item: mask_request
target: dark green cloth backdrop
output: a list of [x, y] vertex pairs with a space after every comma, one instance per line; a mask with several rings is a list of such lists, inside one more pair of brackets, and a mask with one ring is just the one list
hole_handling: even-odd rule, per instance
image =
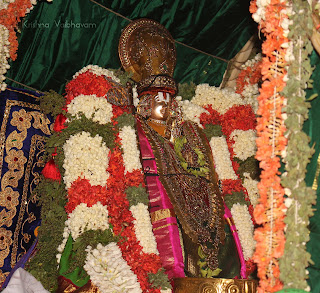
[[[19, 42], [18, 59], [11, 64], [11, 68], [7, 74], [10, 78], [39, 90], [43, 91], [51, 89], [63, 93], [66, 82], [71, 79], [74, 73], [88, 64], [95, 64], [108, 68], [119, 68], [120, 64], [117, 52], [118, 40], [122, 29], [129, 21], [89, 0], [53, 0], [53, 4], [39, 3], [29, 15], [21, 26], [22, 33]], [[256, 26], [253, 22], [249, 10], [249, 1], [239, 0], [120, 0], [98, 0], [97, 2], [131, 20], [143, 17], [150, 18], [158, 21], [168, 28], [175, 40], [224, 59], [229, 60], [240, 50], [256, 30]], [[207, 56], [187, 47], [177, 44], [177, 64], [175, 76], [178, 82], [208, 83], [217, 87], [220, 83], [227, 66], [227, 62]], [[311, 136], [311, 144], [315, 143], [315, 154], [309, 166], [306, 181], [310, 187], [313, 183], [317, 167], [317, 161], [320, 151], [320, 114], [320, 97], [311, 102], [310, 118], [305, 125], [305, 131]], [[310, 267], [310, 282], [313, 292], [320, 292], [320, 214], [318, 210], [310, 221], [311, 239], [308, 248], [316, 264]], [[313, 76], [315, 82], [314, 89], [308, 93], [320, 92], [320, 59], [315, 52], [312, 57], [313, 64], [319, 65]], [[7, 81], [12, 86], [21, 87], [21, 85]], [[316, 207], [320, 207], [320, 199]]]
[[[51, 4], [41, 3], [37, 5], [22, 25], [22, 32], [19, 44], [18, 58], [13, 64], [7, 76], [20, 82], [40, 90], [54, 89], [62, 93], [65, 84], [76, 71], [89, 64], [95, 64], [109, 68], [119, 68], [120, 64], [117, 52], [118, 42], [121, 30], [130, 22], [115, 14], [88, 0], [73, 0], [69, 1], [55, 0]], [[146, 1], [138, 0], [113, 1], [99, 0], [101, 4], [132, 20], [143, 17], [151, 18], [160, 22], [169, 30], [177, 41], [182, 42], [201, 50], [228, 60], [232, 58], [244, 45], [254, 32], [255, 26], [248, 10], [250, 1], [198, 0], [187, 0], [181, 1], [171, 0], [150, 0]], [[225, 61], [218, 60], [178, 44], [177, 49], [177, 66], [175, 72], [176, 79], [180, 82], [193, 81], [197, 83], [209, 83], [213, 85], [219, 85], [227, 65]], [[79, 29], [75, 26], [84, 26]], [[11, 83], [14, 87], [18, 85]]]
[[[317, 191], [317, 202], [315, 206], [315, 214], [310, 220], [310, 240], [307, 246], [308, 251], [312, 254], [312, 260], [316, 263], [309, 267], [310, 278], [309, 283], [313, 293], [320, 292], [320, 182], [319, 177], [315, 179], [317, 170], [320, 166], [317, 162], [320, 152], [320, 96], [311, 101], [311, 107], [309, 111], [309, 119], [305, 122], [304, 127], [305, 132], [308, 134], [311, 140], [309, 145], [314, 145], [315, 152], [309, 165], [308, 164], [306, 182], [308, 186], [312, 186], [315, 182], [318, 186]], [[311, 56], [311, 62], [315, 67], [312, 77], [315, 87], [307, 92], [309, 98], [312, 94], [316, 93], [320, 94], [320, 59], [318, 54], [314, 51]], [[319, 162], [320, 164], [320, 157]]]

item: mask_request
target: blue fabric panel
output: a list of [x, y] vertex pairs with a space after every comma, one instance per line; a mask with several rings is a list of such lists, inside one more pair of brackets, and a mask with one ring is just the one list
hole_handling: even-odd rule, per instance
[[40, 208], [36, 194], [31, 193], [38, 183], [44, 163], [43, 158], [45, 137], [50, 135], [51, 118], [46, 116], [40, 111], [39, 102], [39, 94], [30, 91], [8, 87], [6, 91], [0, 93], [0, 172], [1, 176], [0, 191], [0, 284], [3, 282], [11, 270], [21, 258], [28, 250], [35, 240], [35, 230], [40, 224]]

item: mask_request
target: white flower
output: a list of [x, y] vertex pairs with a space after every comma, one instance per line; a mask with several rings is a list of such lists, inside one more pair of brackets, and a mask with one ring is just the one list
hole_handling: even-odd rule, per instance
[[63, 167], [65, 170], [64, 181], [66, 185], [66, 188], [70, 188], [72, 182], [78, 178], [85, 178], [89, 180], [91, 185], [97, 185], [106, 186], [106, 182], [109, 176], [107, 169], [109, 160], [108, 158], [109, 150], [100, 136], [91, 137], [89, 133], [84, 131], [72, 136], [67, 140], [63, 147], [65, 157]]
[[120, 250], [116, 243], [113, 242], [105, 246], [98, 244], [97, 248], [93, 250], [90, 248], [87, 249], [88, 252], [84, 268], [87, 272], [93, 284], [97, 286], [101, 292], [112, 293], [116, 292], [133, 293], [138, 293], [142, 292], [137, 277], [131, 270], [129, 266], [123, 258]]
[[291, 206], [294, 200], [294, 199], [287, 197], [289, 198], [286, 198], [284, 202], [287, 209]]
[[84, 232], [88, 230], [105, 230], [109, 229], [108, 214], [107, 206], [103, 206], [99, 201], [91, 207], [89, 207], [84, 203], [79, 204], [68, 216], [68, 219], [65, 224], [73, 239], [75, 240]]
[[[4, 91], [6, 88], [6, 83], [4, 82], [5, 78], [5, 75], [7, 71], [10, 67], [8, 63], [8, 58], [10, 58], [9, 49], [10, 44], [9, 39], [9, 32], [7, 28], [3, 25], [0, 24], [0, 91]], [[4, 3], [5, 6], [8, 3]]]
[[82, 113], [89, 119], [91, 119], [91, 117], [94, 122], [98, 122], [100, 124], [105, 124], [112, 121], [111, 120], [113, 114], [112, 111], [112, 106], [106, 99], [102, 97], [98, 97], [95, 95], [79, 95], [73, 99], [71, 103], [67, 107], [69, 113], [79, 118], [79, 114]]
[[245, 188], [247, 190], [250, 201], [253, 207], [255, 207], [258, 202], [259, 198], [258, 181], [251, 178], [249, 173], [245, 172], [244, 175], [245, 179], [244, 177], [243, 185]]
[[244, 105], [245, 103], [239, 94], [237, 94], [231, 89], [226, 88], [224, 89], [220, 89], [216, 87], [205, 84], [201, 84], [197, 86], [195, 94], [191, 101], [194, 104], [201, 106], [209, 105], [211, 104], [213, 109], [217, 111], [221, 114], [225, 114], [228, 110], [230, 108], [235, 105]]
[[114, 81], [119, 83], [120, 81], [114, 74], [112, 71], [102, 68], [97, 65], [89, 65], [83, 68], [74, 75], [73, 78], [74, 79], [79, 75], [87, 71], [91, 71], [94, 74], [98, 76], [104, 75], [105, 76], [110, 78]]
[[179, 105], [182, 107], [183, 117], [184, 115], [184, 120], [189, 120], [194, 122], [197, 123], [200, 128], [204, 128], [203, 127], [200, 123], [200, 116], [202, 113], [206, 113], [209, 114], [209, 112], [202, 107], [187, 100], [183, 100], [185, 101], [179, 101]]
[[215, 168], [220, 180], [231, 179], [238, 179], [238, 178], [234, 171], [230, 157], [230, 155], [225, 137], [212, 137], [210, 141], [210, 146], [211, 148], [214, 161]]
[[257, 98], [259, 94], [259, 89], [258, 84], [249, 84], [245, 86], [241, 94], [242, 94], [244, 102], [249, 105], [251, 105], [252, 108], [255, 114], [257, 113], [258, 107], [259, 107]]
[[119, 134], [119, 138], [120, 137], [122, 141], [123, 157], [125, 169], [126, 172], [131, 172], [136, 169], [140, 169], [142, 168], [140, 160], [140, 152], [138, 148], [137, 139], [135, 131], [131, 126], [125, 126], [120, 130]]
[[250, 214], [246, 205], [241, 205], [238, 203], [233, 205], [231, 209], [231, 213], [235, 223], [235, 225], [237, 229], [245, 260], [247, 260], [251, 258], [254, 252], [256, 243], [255, 242], [253, 237], [254, 227], [251, 218]]
[[0, 10], [4, 9], [8, 9], [7, 8], [10, 2], [11, 3], [15, 1], [16, 0], [2, 0], [0, 3]]
[[139, 103], [137, 88], [137, 87], [135, 84], [133, 88], [132, 86], [133, 99], [133, 103], [135, 107], [137, 107]]
[[133, 217], [136, 219], [132, 222], [134, 223], [134, 227], [137, 239], [140, 243], [144, 252], [146, 253], [150, 253], [159, 254], [157, 247], [156, 241], [154, 235], [152, 231], [152, 226], [149, 213], [148, 208], [147, 206], [141, 203], [137, 204], [139, 205], [131, 206], [130, 208], [130, 212], [131, 210]]
[[234, 140], [233, 149], [235, 156], [241, 160], [245, 160], [250, 157], [255, 155], [256, 151], [256, 132], [253, 130], [247, 130], [247, 131], [235, 129], [231, 134], [229, 138]]

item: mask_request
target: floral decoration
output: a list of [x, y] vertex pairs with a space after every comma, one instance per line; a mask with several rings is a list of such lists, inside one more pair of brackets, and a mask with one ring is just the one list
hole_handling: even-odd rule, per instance
[[[253, 206], [251, 203], [251, 198], [256, 201], [258, 196], [257, 192], [254, 188], [254, 180], [249, 173], [245, 175], [238, 173], [240, 164], [246, 164], [255, 153], [256, 148], [255, 141], [255, 135], [256, 117], [253, 109], [252, 102], [254, 95], [250, 92], [250, 99], [243, 96], [243, 91], [247, 88], [255, 85], [258, 81], [258, 74], [252, 72], [253, 78], [246, 79], [241, 76], [237, 82], [238, 85], [245, 83], [236, 93], [231, 89], [221, 89], [205, 84], [196, 86], [195, 95], [191, 101], [184, 101], [181, 103], [183, 108], [191, 109], [197, 105], [202, 107], [204, 110], [196, 110], [193, 114], [191, 110], [189, 115], [193, 121], [200, 124], [209, 139], [215, 166], [221, 186], [222, 194], [225, 198], [230, 196], [234, 199], [226, 201], [232, 204], [229, 208], [236, 213], [233, 217], [238, 217], [237, 209], [232, 209], [235, 203], [244, 201], [248, 204], [245, 207], [250, 220], [246, 227], [239, 219], [236, 224], [238, 233], [242, 235], [242, 244], [247, 266], [247, 273], [250, 274], [254, 269], [252, 258], [255, 245], [253, 237], [253, 228], [255, 223], [253, 219]], [[260, 70], [257, 64], [259, 56], [252, 61], [246, 63], [244, 70]], [[250, 191], [250, 196], [244, 184], [245, 178]]]
[[254, 255], [254, 259], [258, 266], [259, 287], [258, 292], [274, 292], [282, 289], [283, 285], [280, 279], [279, 258], [283, 255], [285, 242], [284, 229], [285, 225], [284, 220], [286, 208], [284, 204], [284, 190], [280, 183], [279, 171], [280, 165], [280, 157], [286, 147], [287, 141], [284, 135], [286, 128], [284, 124], [285, 115], [282, 113], [286, 102], [282, 92], [286, 84], [287, 72], [287, 64], [285, 57], [287, 53], [288, 43], [288, 15], [292, 12], [288, 1], [273, 0], [271, 1], [251, 1], [250, 12], [253, 14], [253, 18], [259, 23], [259, 27], [265, 36], [265, 40], [262, 45], [262, 52], [264, 57], [262, 58], [261, 71], [263, 81], [258, 99], [259, 103], [257, 133], [257, 152], [256, 157], [260, 162], [260, 166], [262, 170], [258, 186], [260, 194], [259, 203], [255, 206], [254, 215], [257, 223], [261, 225], [255, 232], [255, 238], [257, 241], [257, 247]]
[[310, 223], [309, 219], [313, 214], [313, 206], [316, 200], [316, 193], [311, 187], [307, 187], [305, 181], [306, 167], [314, 151], [309, 145], [310, 138], [304, 133], [302, 129], [304, 121], [308, 118], [308, 110], [310, 103], [306, 101], [306, 94], [305, 89], [313, 87], [310, 78], [313, 70], [311, 66], [309, 56], [313, 49], [309, 38], [313, 33], [312, 10], [307, 1], [301, 1], [295, 0], [290, 7], [289, 19], [281, 26], [288, 32], [287, 35], [289, 41], [286, 45], [287, 49], [285, 60], [289, 62], [287, 71], [286, 86], [282, 93], [287, 97], [285, 126], [287, 127], [286, 136], [288, 139], [288, 144], [286, 150], [282, 154], [284, 158], [285, 170], [282, 175], [281, 182], [285, 189], [286, 198], [285, 202], [287, 209], [285, 221], [286, 227], [286, 241], [284, 249], [284, 253], [280, 261], [280, 277], [284, 284], [284, 288], [296, 288], [307, 291], [311, 290], [307, 283], [308, 273], [307, 267], [312, 263], [310, 254], [306, 249], [306, 244], [309, 240], [309, 227]]
[[[18, 46], [16, 31], [18, 24], [25, 15], [31, 11], [36, 3], [36, 0], [5, 0], [1, 1], [0, 8], [0, 60], [0, 90], [4, 91], [7, 85], [4, 83], [6, 70], [10, 68], [8, 63], [8, 59], [16, 60], [17, 55], [16, 53]], [[52, 0], [47, 0], [48, 2], [52, 2]]]
[[[94, 66], [88, 66], [76, 74], [74, 79], [66, 85], [66, 102], [63, 108], [67, 113], [63, 119], [58, 114], [56, 122], [60, 125], [57, 134], [53, 135], [48, 145], [48, 150], [57, 150], [53, 158], [60, 170], [63, 180], [63, 186], [66, 190], [67, 202], [64, 207], [68, 217], [64, 225], [61, 241], [54, 247], [58, 263], [65, 257], [64, 252], [70, 240], [82, 247], [83, 235], [93, 231], [106, 231], [112, 228], [112, 233], [118, 240], [99, 241], [100, 237], [94, 237], [94, 241], [87, 245], [78, 259], [83, 259], [84, 267], [92, 282], [102, 290], [107, 286], [124, 286], [128, 291], [132, 285], [132, 292], [165, 292], [168, 287], [166, 282], [160, 283], [168, 277], [163, 272], [151, 224], [145, 195], [144, 176], [141, 168], [140, 157], [134, 126], [129, 109], [109, 104], [106, 99], [108, 90], [113, 86], [112, 76], [104, 76], [110, 72]], [[242, 159], [246, 161], [251, 152], [242, 150], [244, 141], [248, 139], [249, 150], [254, 149], [254, 139], [255, 115], [250, 105], [246, 103], [241, 95], [231, 90], [222, 90], [206, 85], [199, 85], [196, 90], [197, 111], [193, 113], [187, 111], [186, 116], [197, 122], [206, 131], [213, 125], [219, 126], [220, 134], [210, 138], [216, 167], [219, 172], [222, 192], [224, 196], [242, 193], [247, 203], [246, 214], [250, 220], [253, 208], [238, 171]], [[255, 245], [251, 235], [241, 240], [246, 246], [245, 250], [249, 273], [251, 260], [250, 252]], [[253, 225], [251, 221], [247, 226], [238, 220], [237, 229], [249, 232]], [[117, 258], [112, 260], [117, 267], [108, 267], [110, 254], [113, 250]], [[189, 110], [196, 105], [192, 102], [180, 102], [181, 106]], [[130, 199], [129, 193], [139, 193], [134, 200]], [[80, 249], [73, 248], [76, 255]], [[228, 162], [228, 171], [225, 170], [226, 162]], [[236, 154], [240, 157], [236, 162]], [[39, 233], [40, 240], [44, 237]], [[213, 147], [215, 141], [218, 147]], [[114, 282], [114, 276], [118, 281]]]
[[138, 149], [137, 138], [135, 131], [131, 126], [124, 126], [124, 127], [120, 129], [119, 136], [121, 140], [122, 144], [123, 153], [123, 157], [125, 168], [125, 172], [131, 172], [136, 169], [140, 169], [142, 168], [140, 160], [140, 153]]
[[211, 105], [212, 108], [220, 114], [225, 114], [232, 106], [237, 105], [244, 105], [245, 103], [241, 97], [241, 95], [236, 93], [231, 89], [228, 88], [224, 89], [220, 89], [216, 87], [212, 86], [208, 84], [201, 84], [196, 87], [195, 95], [191, 101], [192, 103], [203, 107], [204, 106]]
[[[94, 66], [90, 66], [85, 70], [81, 70], [67, 86], [66, 103], [65, 109], [68, 119], [56, 139], [57, 149], [62, 149], [63, 157], [62, 172], [67, 191], [67, 201], [65, 208], [68, 215], [63, 234], [63, 240], [57, 248], [58, 263], [64, 256], [64, 252], [70, 233], [78, 248], [82, 241], [81, 236], [91, 231], [102, 231], [111, 229], [114, 236], [118, 239], [118, 243], [111, 243], [90, 242], [89, 246], [82, 252], [86, 254], [84, 268], [89, 275], [92, 282], [103, 292], [106, 288], [120, 288], [125, 292], [159, 292], [168, 288], [167, 283], [161, 283], [161, 287], [153, 288], [149, 275], [161, 274], [167, 278], [161, 269], [161, 264], [151, 227], [147, 205], [139, 203], [130, 207], [126, 192], [129, 187], [139, 187], [136, 192], [145, 191], [137, 140], [134, 129], [130, 126], [131, 120], [121, 118], [128, 114], [129, 110], [114, 105], [110, 106], [105, 97], [106, 91], [112, 87], [111, 77], [102, 75], [109, 72]], [[112, 139], [100, 135], [87, 132], [81, 129], [81, 123], [99, 116], [97, 113], [106, 113], [107, 119], [98, 119], [89, 127], [106, 127], [105, 131]], [[77, 127], [70, 132], [68, 128], [77, 121]], [[65, 140], [61, 139], [67, 132], [70, 136]], [[54, 158], [58, 163], [60, 152]], [[78, 249], [74, 247], [74, 253], [80, 253]], [[111, 123], [113, 131], [108, 131]], [[59, 142], [63, 143], [63, 147], [59, 146]], [[73, 132], [78, 129], [78, 133]]]
[[136, 275], [131, 270], [126, 261], [123, 259], [121, 251], [115, 242], [113, 242], [105, 246], [98, 244], [94, 250], [90, 247], [86, 248], [88, 253], [84, 268], [90, 276], [92, 282], [98, 287], [101, 292], [114, 292], [137, 293], [142, 292]]
[[138, 204], [130, 207], [130, 210], [135, 220], [133, 221], [134, 225], [134, 227], [137, 239], [142, 247], [143, 252], [148, 253], [160, 254], [159, 253], [157, 249], [157, 245], [152, 230], [152, 225], [150, 220], [148, 208], [145, 204], [140, 203]]
[[104, 230], [109, 229], [108, 216], [108, 211], [106, 206], [104, 206], [99, 202], [98, 202], [90, 207], [89, 207], [84, 203], [79, 204], [73, 211], [73, 212], [68, 215], [68, 219], [65, 223], [66, 226], [73, 239], [76, 240], [84, 231], [89, 230], [99, 230], [97, 229]]
[[232, 216], [234, 220], [235, 224], [237, 228], [240, 241], [243, 251], [243, 253], [245, 260], [249, 260], [252, 256], [254, 252], [255, 248], [255, 242], [253, 238], [254, 226], [251, 220], [251, 216], [246, 205], [234, 204], [231, 209]]
[[245, 64], [241, 65], [241, 70], [237, 78], [236, 83], [236, 93], [240, 94], [246, 103], [251, 105], [254, 113], [257, 113], [258, 107], [258, 102], [257, 98], [259, 94], [259, 88], [258, 84], [262, 78], [261, 71], [261, 54], [259, 53], [252, 59], [248, 60]]
[[91, 118], [94, 122], [98, 122], [100, 124], [105, 124], [111, 122], [112, 114], [112, 105], [105, 99], [98, 98], [96, 95], [79, 95], [73, 99], [71, 103], [67, 107], [67, 112], [79, 119], [79, 114], [82, 113], [89, 119]]
[[108, 166], [108, 158], [109, 150], [105, 143], [103, 142], [102, 137], [98, 136], [93, 137], [87, 132], [82, 132], [70, 137], [63, 146], [65, 157], [63, 166], [65, 170], [65, 173], [63, 179], [67, 188], [71, 188], [71, 183], [79, 177], [88, 179], [91, 185], [99, 185], [104, 186], [106, 185], [106, 181], [109, 175], [106, 170]]
[[255, 131], [253, 129], [247, 130], [246, 131], [237, 129], [230, 134], [230, 137], [234, 142], [233, 146], [234, 156], [240, 159], [241, 160], [245, 160], [250, 157], [255, 155], [256, 151], [256, 144], [255, 146], [256, 135]]
[[218, 173], [219, 180], [232, 179], [236, 179], [238, 178], [233, 168], [228, 149], [228, 146], [225, 137], [212, 137], [210, 141], [210, 145], [215, 164], [217, 174]]

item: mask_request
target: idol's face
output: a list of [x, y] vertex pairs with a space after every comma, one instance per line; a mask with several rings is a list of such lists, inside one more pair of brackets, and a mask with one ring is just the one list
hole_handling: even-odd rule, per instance
[[155, 97], [153, 97], [151, 104], [151, 115], [150, 117], [154, 119], [159, 120], [165, 121], [169, 117], [171, 101], [171, 96], [169, 93], [159, 92], [158, 93]]

